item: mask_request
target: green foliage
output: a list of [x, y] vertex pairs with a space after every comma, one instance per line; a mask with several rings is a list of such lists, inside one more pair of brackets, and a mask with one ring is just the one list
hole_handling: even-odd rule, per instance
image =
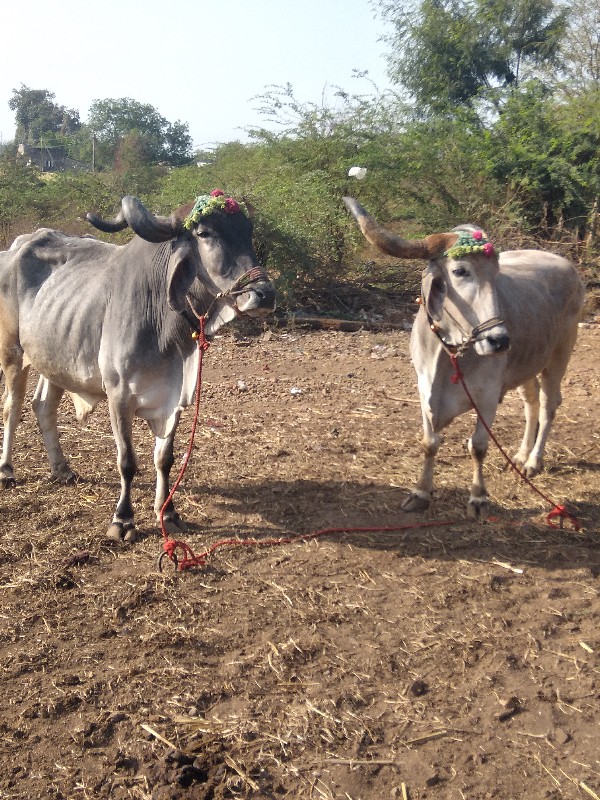
[[600, 90], [600, 3], [587, 0], [564, 0], [568, 15], [568, 26], [561, 43], [561, 59], [563, 66], [563, 79], [560, 86], [568, 98], [581, 93]]
[[11, 110], [15, 111], [15, 116], [17, 124], [17, 141], [35, 144], [43, 137], [47, 146], [55, 143], [54, 137], [58, 134], [66, 135], [74, 132], [80, 128], [79, 112], [59, 105], [54, 102], [55, 95], [47, 90], [34, 90], [22, 84], [20, 89], [13, 89], [13, 95], [8, 104]]
[[[26, 225], [47, 224], [77, 233], [88, 230], [78, 216], [87, 209], [112, 217], [123, 195], [136, 194], [154, 212], [166, 214], [218, 188], [256, 208], [255, 237], [258, 256], [277, 281], [283, 303], [292, 306], [334, 291], [339, 283], [364, 272], [367, 245], [340, 199], [347, 194], [357, 197], [377, 218], [407, 238], [447, 230], [465, 221], [482, 225], [501, 246], [514, 246], [528, 238], [569, 240], [574, 256], [585, 250], [587, 264], [593, 264], [600, 195], [600, 91], [592, 69], [566, 88], [563, 75], [553, 74], [565, 15], [547, 0], [423, 0], [413, 13], [401, 11], [401, 2], [378, 2], [396, 23], [395, 75], [423, 102], [412, 108], [397, 92], [380, 93], [371, 83], [368, 94], [350, 94], [336, 87], [320, 104], [299, 102], [290, 86], [269, 86], [258, 100], [267, 127], [250, 130], [251, 143], [230, 142], [197, 154], [193, 162], [187, 125], [167, 122], [154, 108], [128, 99], [96, 101], [88, 124], [67, 135], [52, 134], [67, 145], [71, 156], [103, 170], [95, 174], [67, 173], [40, 178], [34, 170], [15, 166], [11, 148], [0, 163], [0, 233], [6, 243]], [[398, 264], [394, 271], [412, 285], [415, 266]], [[347, 175], [353, 165], [367, 168], [366, 179], [358, 181]], [[544, 81], [526, 78], [544, 67]], [[484, 105], [483, 98], [497, 100], [497, 106]], [[48, 92], [38, 102], [52, 102]], [[569, 31], [578, 29], [572, 16]]]
[[57, 228], [69, 233], [97, 233], [82, 218], [87, 211], [93, 211], [101, 216], [112, 216], [119, 205], [122, 196], [120, 187], [116, 187], [110, 177], [104, 174], [95, 174], [83, 172], [54, 173], [44, 181], [41, 195], [45, 210], [44, 225]]
[[174, 166], [179, 166], [190, 162], [192, 143], [187, 124], [178, 121], [173, 124], [169, 123], [153, 106], [141, 103], [129, 98], [96, 100], [91, 107], [86, 127], [90, 137], [94, 134], [100, 146], [98, 152], [98, 165], [110, 168], [119, 159], [120, 148], [127, 147], [127, 137], [134, 137], [138, 149], [143, 152], [145, 163], [155, 165], [162, 162]]
[[12, 158], [2, 158], [0, 162], [0, 242], [3, 248], [8, 247], [15, 236], [41, 226], [57, 228], [69, 233], [92, 233], [92, 229], [82, 218], [86, 211], [93, 210], [101, 215], [112, 216], [122, 197], [121, 188], [115, 187], [108, 176], [81, 172], [69, 172], [45, 174], [43, 179], [38, 172], [28, 167], [16, 164]]
[[[333, 179], [330, 171], [317, 169], [305, 170], [303, 157], [297, 154], [293, 143], [286, 138], [282, 143], [244, 145], [232, 143], [217, 148], [208, 166], [184, 168], [172, 171], [164, 180], [161, 191], [152, 200], [164, 214], [218, 187], [238, 199], [244, 199], [257, 209], [255, 228], [257, 252], [262, 263], [278, 277], [279, 289], [284, 302], [291, 303], [316, 285], [328, 284], [341, 276], [345, 268], [343, 259], [347, 234], [352, 229], [340, 201], [341, 196], [339, 176]], [[299, 141], [297, 150], [304, 150], [305, 142]]]
[[557, 10], [554, 0], [421, 0], [418, 6], [407, 9], [405, 3], [394, 0], [382, 0], [378, 4], [384, 17], [393, 25], [393, 33], [386, 37], [391, 48], [388, 60], [391, 78], [403, 85], [416, 100], [421, 112], [442, 112], [447, 109], [471, 105], [482, 96], [498, 101], [501, 96], [497, 89], [517, 88], [529, 70], [548, 64], [555, 64], [566, 22], [566, 12]]
[[35, 217], [43, 207], [41, 200], [41, 191], [43, 187], [43, 183], [36, 172], [28, 168], [15, 164], [13, 159], [5, 155], [0, 161], [0, 242], [5, 249], [13, 238], [14, 227], [25, 218]]
[[504, 112], [488, 139], [491, 172], [500, 183], [511, 187], [519, 196], [529, 225], [541, 230], [559, 226], [578, 231], [584, 227], [594, 201], [600, 194], [600, 109], [598, 92], [578, 99], [577, 103], [565, 105], [552, 98], [536, 84], [531, 84], [522, 92], [513, 96], [507, 104]]

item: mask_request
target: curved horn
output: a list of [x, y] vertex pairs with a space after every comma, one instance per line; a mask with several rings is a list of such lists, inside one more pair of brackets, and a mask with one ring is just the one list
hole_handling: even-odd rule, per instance
[[372, 244], [387, 254], [407, 259], [417, 259], [432, 260], [438, 257], [448, 249], [458, 240], [458, 234], [454, 233], [431, 234], [423, 239], [407, 240], [382, 227], [375, 221], [358, 201], [350, 197], [344, 197], [343, 201], [349, 211], [357, 222], [365, 238]]
[[168, 240], [184, 231], [181, 221], [174, 216], [168, 217], [156, 216], [147, 210], [138, 198], [131, 196], [125, 196], [121, 202], [121, 210], [113, 220], [106, 221], [90, 213], [86, 214], [86, 219], [97, 228], [106, 232], [117, 232], [128, 226], [139, 236], [149, 242], [160, 243]]
[[128, 223], [123, 214], [122, 209], [112, 221], [104, 220], [91, 212], [87, 212], [84, 218], [99, 230], [109, 233], [115, 233], [128, 227]]

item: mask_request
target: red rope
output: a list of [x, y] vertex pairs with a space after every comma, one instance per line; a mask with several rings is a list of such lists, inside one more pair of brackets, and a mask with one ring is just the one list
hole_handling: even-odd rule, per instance
[[176, 554], [177, 550], [182, 550], [184, 555], [180, 562], [189, 566], [195, 565], [196, 557], [192, 550], [186, 543], [170, 538], [165, 528], [164, 513], [182, 480], [192, 453], [199, 415], [199, 409], [202, 381], [203, 355], [210, 345], [204, 333], [205, 317], [199, 317], [199, 332], [192, 335], [197, 340], [198, 354], [198, 367], [195, 392], [194, 414], [188, 447], [182, 463], [180, 471], [160, 512], [160, 523], [164, 541], [163, 544], [164, 552], [176, 565], [178, 561]]
[[[219, 540], [197, 555], [187, 543], [170, 538], [165, 528], [164, 513], [182, 480], [192, 453], [199, 415], [199, 409], [202, 381], [203, 355], [210, 345], [204, 334], [205, 318], [199, 317], [200, 329], [193, 337], [197, 339], [199, 358], [195, 392], [194, 413], [189, 443], [180, 471], [160, 512], [160, 520], [163, 537], [163, 552], [159, 560], [159, 569], [165, 556], [174, 563], [176, 569], [181, 571], [196, 566], [205, 566], [209, 557], [219, 548], [250, 547], [268, 547], [289, 544], [299, 541], [309, 541], [327, 535], [357, 533], [382, 533], [452, 525], [452, 521], [427, 522], [385, 527], [327, 528], [309, 533], [275, 538], [257, 539], [253, 538], [243, 539], [232, 538]], [[557, 527], [551, 520], [558, 518], [561, 529], [564, 518], [570, 519], [577, 531], [581, 528], [578, 520], [566, 510], [565, 506], [557, 505], [534, 485], [518, 468], [505, 451], [481, 415], [466, 385], [455, 354], [449, 354], [456, 373], [450, 378], [455, 385], [460, 381], [474, 409], [489, 435], [510, 466], [532, 490], [553, 507], [547, 518], [547, 524], [553, 527]]]
[[[449, 354], [452, 363], [455, 371], [451, 378], [452, 383], [456, 384], [460, 382], [479, 419], [482, 423], [486, 431], [501, 453], [512, 470], [539, 496], [548, 504], [554, 507], [547, 516], [546, 521], [550, 527], [563, 527], [563, 520], [567, 519], [571, 521], [576, 531], [580, 530], [581, 526], [578, 520], [575, 516], [568, 512], [565, 506], [557, 504], [537, 487], [530, 480], [518, 467], [503, 448], [482, 416], [465, 382], [464, 377], [459, 365], [457, 355], [453, 354]], [[559, 524], [558, 526], [551, 520], [559, 518]]]
[[[208, 559], [219, 548], [252, 547], [270, 547], [302, 541], [309, 541], [323, 536], [335, 534], [391, 532], [452, 525], [452, 521], [437, 521], [385, 527], [327, 528], [305, 534], [299, 534], [283, 537], [259, 539], [252, 538], [242, 539], [233, 538], [218, 540], [197, 556], [187, 544], [171, 540], [170, 544], [176, 546], [168, 549], [165, 542], [165, 550], [177, 569], [181, 571], [194, 566], [205, 566]], [[180, 559], [175, 556], [176, 548], [181, 548], [184, 556]]]

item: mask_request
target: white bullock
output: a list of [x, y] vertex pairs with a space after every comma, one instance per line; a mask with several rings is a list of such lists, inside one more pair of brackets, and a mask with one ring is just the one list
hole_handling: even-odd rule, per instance
[[462, 226], [447, 233], [433, 234], [421, 240], [406, 240], [380, 226], [354, 198], [343, 198], [367, 240], [386, 253], [402, 258], [427, 260], [423, 274], [421, 305], [411, 334], [410, 353], [417, 374], [422, 413], [424, 461], [421, 476], [403, 506], [408, 512], [427, 509], [433, 489], [434, 460], [442, 439], [440, 433], [455, 417], [472, 409], [471, 401], [457, 377], [453, 359], [457, 359], [464, 381], [481, 416], [467, 445], [473, 461], [473, 477], [468, 506], [470, 516], [485, 517], [488, 498], [483, 476], [483, 462], [488, 448], [488, 430], [494, 422], [497, 407], [508, 390], [517, 389], [525, 405], [525, 431], [514, 460], [528, 478], [542, 470], [544, 449], [556, 411], [561, 402], [560, 386], [575, 343], [584, 299], [584, 286], [575, 268], [567, 259], [544, 251], [526, 250], [497, 253], [484, 232], [472, 226]]

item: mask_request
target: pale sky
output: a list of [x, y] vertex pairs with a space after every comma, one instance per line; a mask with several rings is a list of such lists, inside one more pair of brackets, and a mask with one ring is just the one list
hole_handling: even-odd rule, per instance
[[79, 110], [81, 122], [85, 122], [92, 101], [128, 97], [153, 107], [170, 122], [186, 122], [196, 148], [247, 138], [242, 129], [264, 123], [256, 109], [260, 103], [253, 99], [269, 85], [291, 83], [298, 101], [320, 103], [324, 96], [332, 100], [336, 85], [351, 93], [373, 94], [369, 82], [353, 77], [353, 69], [365, 70], [381, 91], [388, 87], [385, 58], [386, 45], [378, 39], [387, 29], [367, 0], [120, 0], [29, 0], [24, 4], [13, 1], [2, 3], [0, 61], [0, 134], [3, 141], [13, 140], [15, 131], [14, 113], [7, 107], [13, 91], [23, 84], [33, 89], [46, 89], [55, 94], [54, 103]]

